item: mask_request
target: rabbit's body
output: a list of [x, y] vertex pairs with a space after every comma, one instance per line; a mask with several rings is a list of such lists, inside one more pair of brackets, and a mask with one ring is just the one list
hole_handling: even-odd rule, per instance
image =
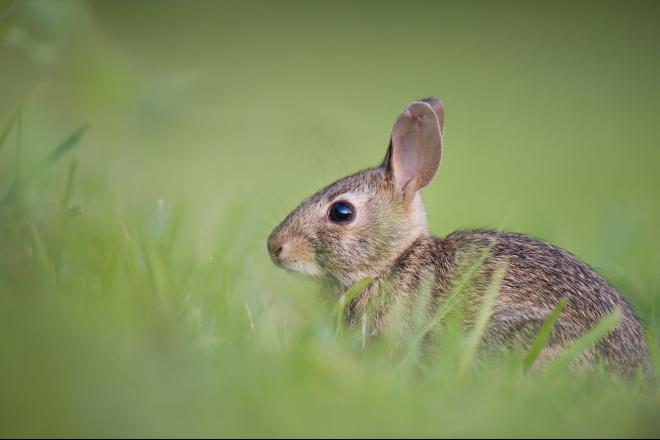
[[[371, 335], [376, 337], [387, 322], [392, 304], [391, 297], [411, 305], [418, 301], [420, 290], [430, 288], [432, 306], [438, 306], [457, 285], [464, 287], [466, 274], [471, 273], [465, 298], [465, 324], [469, 326], [498, 270], [504, 272], [494, 287], [499, 289], [482, 344], [483, 348], [498, 348], [529, 344], [553, 309], [564, 297], [567, 302], [537, 363], [543, 364], [557, 355], [617, 307], [621, 310], [621, 320], [615, 328], [579, 359], [589, 366], [601, 361], [612, 370], [628, 376], [638, 369], [651, 371], [645, 339], [638, 320], [618, 292], [592, 269], [568, 252], [523, 234], [485, 230], [457, 231], [442, 239], [429, 235], [420, 190], [432, 180], [440, 164], [444, 121], [444, 107], [435, 98], [409, 104], [396, 121], [387, 155], [382, 165], [341, 179], [307, 199], [276, 228], [268, 239], [269, 252], [277, 265], [315, 277], [338, 295], [368, 275], [375, 279], [347, 308], [348, 318], [352, 323], [368, 315]], [[403, 321], [401, 331], [405, 334], [410, 323]]]
[[[356, 298], [347, 308], [350, 322], [359, 322], [362, 315], [372, 316], [370, 332], [377, 336], [387, 322], [387, 311], [369, 309], [383, 287], [395, 295], [394, 300], [408, 302], [411, 309], [417, 306], [419, 291], [430, 289], [432, 304], [439, 304], [463, 282], [468, 305], [464, 318], [468, 327], [481, 306], [481, 299], [493, 282], [499, 289], [482, 344], [485, 350], [509, 348], [516, 344], [528, 348], [542, 325], [559, 302], [565, 298], [568, 303], [558, 319], [538, 361], [540, 366], [555, 357], [617, 307], [622, 311], [620, 324], [580, 358], [585, 363], [603, 362], [605, 366], [625, 376], [630, 376], [640, 367], [645, 371], [651, 371], [648, 354], [642, 329], [632, 310], [615, 289], [590, 267], [566, 251], [524, 234], [486, 230], [459, 230], [441, 239], [427, 235], [421, 236], [397, 259], [391, 271], [376, 278], [363, 294]], [[505, 269], [500, 281], [493, 281], [493, 273], [498, 265]], [[470, 280], [464, 276], [473, 266], [477, 269]]]

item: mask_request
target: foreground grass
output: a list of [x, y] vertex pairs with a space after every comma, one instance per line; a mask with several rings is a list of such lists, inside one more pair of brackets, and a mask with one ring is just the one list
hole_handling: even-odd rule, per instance
[[[0, 433], [4, 436], [132, 436], [543, 436], [658, 436], [659, 430], [660, 389], [641, 380], [628, 385], [599, 371], [579, 377], [558, 366], [552, 374], [530, 375], [525, 372], [535, 354], [515, 352], [503, 359], [479, 361], [473, 356], [480, 333], [464, 335], [450, 323], [442, 329], [439, 359], [431, 364], [418, 364], [418, 341], [402, 348], [396, 339], [366, 347], [359, 330], [337, 332], [338, 305], [326, 304], [312, 286], [293, 278], [274, 278], [274, 272], [262, 273], [267, 261], [260, 262], [231, 238], [240, 234], [246, 223], [231, 216], [224, 221], [209, 259], [201, 259], [186, 239], [191, 233], [184, 206], [167, 206], [162, 200], [149, 208], [134, 211], [106, 205], [88, 210], [73, 203], [78, 183], [78, 163], [67, 154], [80, 139], [80, 131], [53, 149], [46, 164], [37, 158], [10, 187], [0, 210], [0, 337], [2, 352], [0, 367]], [[13, 130], [20, 130], [20, 115], [12, 121]]]

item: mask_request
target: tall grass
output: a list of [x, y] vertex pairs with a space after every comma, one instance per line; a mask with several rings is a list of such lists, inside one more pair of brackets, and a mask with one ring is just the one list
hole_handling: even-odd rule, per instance
[[[546, 325], [530, 354], [514, 350], [502, 359], [478, 360], [476, 354], [504, 268], [495, 272], [472, 331], [465, 335], [457, 321], [446, 319], [480, 263], [476, 261], [457, 288], [430, 319], [422, 312], [411, 338], [366, 344], [363, 326], [343, 327], [343, 307], [372, 280], [364, 279], [328, 308], [313, 290], [302, 297], [283, 291], [274, 292], [254, 274], [251, 257], [227, 254], [226, 236], [219, 240], [214, 259], [205, 261], [194, 258], [179, 237], [185, 224], [185, 211], [160, 204], [118, 221], [113, 215], [67, 214], [76, 191], [77, 160], [64, 157], [48, 173], [62, 177], [64, 191], [44, 180], [28, 179], [1, 213], [3, 233], [2, 293], [0, 299], [2, 346], [0, 420], [3, 435], [343, 435], [432, 436], [443, 435], [656, 435], [659, 392], [654, 384], [642, 384], [636, 388], [598, 370], [584, 377], [574, 375], [564, 366], [613, 326], [616, 316], [606, 318], [551, 366], [551, 376], [526, 373], [548, 334]], [[421, 358], [424, 335], [439, 330], [440, 356], [430, 360]], [[401, 314], [388, 323], [396, 336]], [[239, 222], [222, 234], [238, 234]], [[292, 279], [289, 284], [294, 292], [299, 281]], [[560, 312], [559, 306], [547, 323]]]

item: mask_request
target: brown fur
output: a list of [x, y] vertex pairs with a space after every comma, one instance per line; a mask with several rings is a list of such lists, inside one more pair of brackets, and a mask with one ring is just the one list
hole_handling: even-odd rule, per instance
[[[370, 332], [376, 337], [387, 323], [390, 302], [383, 300], [384, 290], [391, 291], [395, 298], [414, 303], [420, 289], [430, 285], [432, 304], [438, 305], [457, 283], [470, 265], [485, 255], [471, 283], [467, 298], [465, 320], [469, 327], [496, 267], [503, 264], [506, 268], [482, 345], [488, 348], [512, 347], [515, 343], [527, 347], [559, 300], [566, 297], [567, 305], [557, 321], [538, 363], [543, 364], [554, 358], [616, 307], [623, 313], [619, 325], [580, 358], [583, 364], [590, 365], [600, 362], [615, 372], [629, 376], [639, 369], [649, 372], [651, 368], [645, 340], [640, 324], [631, 309], [615, 289], [590, 267], [571, 254], [540, 240], [522, 234], [487, 230], [457, 231], [441, 239], [429, 235], [419, 191], [434, 174], [424, 157], [417, 161], [424, 165], [424, 182], [411, 190], [400, 191], [392, 167], [406, 166], [405, 156], [401, 164], [392, 162], [392, 149], [404, 147], [390, 145], [384, 162], [380, 167], [362, 171], [335, 182], [303, 202], [274, 230], [268, 240], [269, 250], [276, 264], [313, 275], [336, 295], [340, 295], [349, 287], [366, 276], [374, 276], [374, 280], [347, 308], [347, 320], [355, 322], [368, 312]], [[356, 219], [348, 224], [334, 224], [327, 217], [329, 207], [338, 200], [350, 201], [356, 208]], [[428, 111], [419, 106], [410, 114], [410, 105], [400, 118], [404, 124], [428, 124]], [[414, 147], [423, 154], [441, 155], [441, 133], [437, 143], [427, 148], [425, 144]], [[428, 99], [438, 118], [436, 122], [443, 130], [444, 110], [439, 100]], [[416, 125], [408, 125], [405, 130], [414, 130]], [[415, 112], [427, 112], [418, 118]], [[439, 156], [432, 160], [438, 166]]]

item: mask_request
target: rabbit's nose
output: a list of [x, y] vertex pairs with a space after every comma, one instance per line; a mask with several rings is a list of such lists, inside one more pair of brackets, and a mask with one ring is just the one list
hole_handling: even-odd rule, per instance
[[283, 247], [282, 241], [276, 238], [271, 236], [268, 240], [267, 246], [268, 246], [269, 253], [271, 257], [276, 264], [280, 264], [280, 257], [282, 253]]

